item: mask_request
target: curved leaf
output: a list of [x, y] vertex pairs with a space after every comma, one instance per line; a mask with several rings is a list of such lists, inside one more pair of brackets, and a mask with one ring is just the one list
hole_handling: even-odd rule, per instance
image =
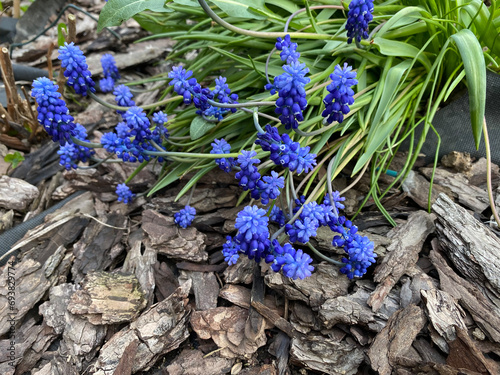
[[481, 46], [475, 35], [469, 29], [464, 29], [451, 36], [451, 37], [458, 47], [463, 62], [468, 89], [469, 99], [469, 108], [470, 112], [472, 129], [476, 147], [478, 150], [481, 138], [483, 120], [485, 112], [486, 90], [486, 66]]
[[111, 26], [119, 26], [122, 22], [127, 20], [139, 13], [145, 10], [150, 10], [156, 12], [171, 12], [172, 10], [164, 7], [165, 0], [109, 0], [102, 9], [99, 18], [97, 28], [97, 32], [101, 32], [103, 28]]

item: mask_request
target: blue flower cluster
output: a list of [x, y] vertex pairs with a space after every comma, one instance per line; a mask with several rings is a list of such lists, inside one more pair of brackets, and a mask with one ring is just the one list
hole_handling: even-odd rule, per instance
[[197, 109], [196, 114], [209, 118], [214, 118], [219, 122], [227, 112], [231, 112], [235, 113], [236, 109], [232, 109], [213, 106], [209, 103], [209, 100], [216, 100], [220, 103], [237, 103], [238, 95], [231, 92], [226, 82], [228, 80], [224, 77], [220, 77], [215, 80], [216, 85], [213, 91], [207, 88], [202, 88], [195, 78], [190, 76], [194, 73], [190, 70], [186, 71], [182, 66], [174, 66], [167, 76], [172, 79], [169, 84], [174, 87], [174, 91], [179, 95], [183, 96], [183, 100], [185, 104], [189, 104], [193, 103]]
[[[124, 85], [119, 85], [114, 88], [113, 95], [115, 95], [115, 100], [118, 106], [129, 107], [135, 106], [135, 103], [133, 99], [133, 95], [128, 87]], [[125, 112], [118, 110], [116, 112], [123, 115]]]
[[[231, 147], [229, 143], [224, 139], [214, 139], [214, 143], [211, 143], [212, 149], [210, 152], [212, 154], [226, 154], [230, 153]], [[215, 159], [215, 163], [219, 166], [219, 168], [226, 172], [230, 172], [235, 164], [234, 158], [218, 158], [220, 159]]]
[[369, 28], [368, 24], [373, 18], [372, 13], [374, 9], [372, 0], [352, 0], [349, 5], [348, 19], [347, 20], [346, 27], [348, 40], [348, 44], [352, 43], [353, 39], [360, 43], [362, 38], [365, 39], [369, 38], [368, 32]]
[[101, 65], [103, 69], [103, 74], [104, 78], [99, 81], [99, 85], [102, 92], [112, 92], [116, 81], [121, 78], [113, 56], [110, 54], [104, 54], [101, 58]]
[[35, 99], [38, 105], [37, 109], [38, 113], [38, 120], [44, 127], [47, 132], [52, 138], [54, 142], [59, 142], [62, 147], [66, 142], [70, 142], [70, 137], [76, 135], [74, 120], [70, 114], [65, 102], [61, 99], [61, 95], [57, 90], [59, 87], [46, 77], [42, 77], [34, 80], [32, 88], [32, 95]]
[[61, 60], [61, 66], [65, 68], [64, 75], [67, 79], [67, 84], [74, 88], [75, 92], [84, 96], [86, 96], [88, 92], [95, 92], [95, 83], [92, 78], [86, 62], [86, 59], [79, 47], [75, 46], [73, 42], [69, 43], [66, 43], [59, 48], [59, 60]]
[[326, 122], [329, 124], [336, 120], [339, 124], [344, 120], [344, 115], [350, 112], [349, 106], [354, 103], [354, 92], [351, 87], [357, 84], [356, 74], [348, 64], [344, 62], [344, 66], [342, 69], [339, 64], [335, 67], [334, 72], [330, 76], [332, 82], [325, 88], [330, 92], [324, 99], [325, 109], [322, 113], [322, 116], [326, 118]]
[[191, 225], [191, 224], [194, 219], [196, 214], [196, 209], [188, 205], [187, 205], [177, 213], [174, 214], [174, 220], [176, 224], [183, 228], [186, 228]]
[[[94, 150], [84, 146], [81, 146], [70, 141], [71, 142], [66, 142], [64, 146], [60, 146], [60, 148], [57, 153], [60, 155], [60, 165], [64, 166], [68, 170], [73, 169], [77, 169], [77, 163], [80, 161], [87, 162], [92, 155], [96, 153]], [[75, 133], [74, 137], [79, 140], [88, 142], [86, 128], [76, 122], [75, 127]]]
[[244, 254], [250, 259], [254, 259], [257, 263], [262, 259], [271, 264], [271, 268], [276, 272], [283, 270], [284, 275], [293, 279], [309, 277], [314, 269], [310, 264], [312, 260], [310, 256], [301, 250], [295, 250], [288, 242], [281, 246], [277, 240], [269, 241], [269, 235], [268, 224], [269, 218], [265, 216], [266, 211], [255, 206], [246, 206], [237, 216], [235, 227], [239, 231], [233, 240], [229, 235], [222, 251], [226, 261], [230, 265], [236, 263], [240, 253]]
[[298, 126], [298, 121], [304, 120], [302, 111], [307, 107], [306, 95], [304, 86], [310, 82], [310, 78], [304, 76], [310, 71], [304, 64], [299, 62], [300, 53], [297, 52], [297, 44], [290, 41], [290, 35], [287, 34], [284, 39], [277, 37], [276, 48], [281, 51], [280, 56], [281, 60], [288, 62], [283, 67], [284, 73], [276, 77], [273, 84], [264, 85], [266, 90], [270, 90], [271, 94], [278, 92], [279, 97], [276, 103], [276, 107], [275, 112], [280, 115], [279, 118], [282, 124], [284, 124], [286, 129], [296, 129]]
[[[153, 115], [153, 119], [156, 119], [156, 124], [154, 130], [150, 130], [151, 124], [143, 109], [139, 107], [133, 106], [122, 115], [124, 122], [118, 124], [116, 128], [116, 132], [105, 133], [101, 138], [101, 143], [107, 152], [114, 153], [123, 160], [129, 162], [141, 162], [150, 160], [151, 156], [143, 151], [158, 151], [149, 141], [160, 141], [159, 147], [161, 147], [161, 140], [168, 137], [168, 131], [163, 125], [168, 117], [162, 112], [158, 112]], [[158, 161], [162, 162], [163, 158], [158, 158]]]
[[135, 195], [135, 194], [132, 193], [130, 189], [126, 184], [122, 183], [123, 184], [118, 184], [116, 189], [116, 193], [118, 197], [117, 200], [126, 204], [130, 203]]
[[335, 246], [343, 247], [349, 258], [343, 258], [342, 261], [346, 265], [339, 270], [343, 273], [346, 274], [349, 279], [356, 277], [360, 277], [366, 273], [368, 267], [375, 262], [376, 255], [374, 252], [374, 244], [368, 238], [357, 233], [357, 227], [344, 217], [340, 216], [335, 219], [330, 221], [329, 225], [331, 229], [339, 234], [334, 237], [332, 244]]
[[280, 135], [277, 129], [267, 124], [264, 129], [266, 133], [258, 133], [255, 143], [261, 146], [264, 151], [271, 151], [270, 159], [277, 165], [280, 165], [287, 168], [291, 171], [295, 171], [299, 174], [304, 171], [307, 173], [316, 165], [315, 154], [311, 154], [309, 146], [304, 147], [300, 147], [300, 144], [291, 140], [288, 134]]

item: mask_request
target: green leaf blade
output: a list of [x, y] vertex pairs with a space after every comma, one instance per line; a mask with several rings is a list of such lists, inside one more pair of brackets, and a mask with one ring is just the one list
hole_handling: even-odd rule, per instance
[[481, 46], [475, 35], [469, 29], [464, 29], [451, 36], [452, 40], [456, 43], [463, 61], [469, 96], [469, 106], [472, 128], [476, 149], [479, 148], [482, 132], [482, 126], [485, 112], [486, 92], [486, 65]]

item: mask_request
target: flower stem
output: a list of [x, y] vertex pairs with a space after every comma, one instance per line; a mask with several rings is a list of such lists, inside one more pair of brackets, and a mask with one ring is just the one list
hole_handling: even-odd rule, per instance
[[341, 262], [335, 260], [324, 255], [311, 244], [308, 242], [306, 245], [320, 258], [329, 262], [336, 265], [340, 266], [344, 266], [345, 265]]
[[70, 138], [72, 142], [76, 144], [84, 147], [93, 148], [103, 148], [103, 145], [99, 143], [96, 143], [84, 141], [80, 140], [75, 137], [71, 136]]
[[[120, 106], [113, 104], [109, 103], [105, 101], [96, 95], [95, 93], [89, 92], [89, 96], [97, 102], [102, 105], [115, 110], [126, 111], [131, 108], [129, 107]], [[175, 96], [164, 100], [150, 104], [141, 106], [140, 107], [145, 110], [148, 109], [153, 109], [159, 106], [162, 106], [169, 103], [177, 100], [182, 99], [182, 96]]]
[[490, 146], [487, 126], [485, 117], [483, 119], [483, 129], [485, 144], [486, 152], [487, 166], [486, 170], [487, 174], [487, 185], [488, 195], [490, 203], [490, 207], [492, 211], [493, 215], [498, 226], [500, 229], [500, 219], [496, 210], [495, 202], [493, 197], [491, 177], [491, 161]]
[[[274, 39], [278, 37], [283, 37], [288, 33], [282, 32], [261, 32], [243, 29], [230, 24], [218, 16], [208, 5], [205, 0], [197, 0], [205, 12], [216, 22], [223, 27], [227, 29], [236, 33], [245, 35], [253, 37], [265, 38], [270, 39]], [[327, 34], [308, 33], [294, 32], [290, 32], [289, 35], [293, 38], [313, 39], [326, 40], [334, 40], [345, 41], [348, 39], [345, 37], [337, 37]]]
[[236, 103], [221, 103], [208, 99], [207, 102], [211, 105], [216, 107], [225, 108], [237, 108], [248, 107], [269, 106], [275, 106], [275, 102], [269, 101], [254, 102]]

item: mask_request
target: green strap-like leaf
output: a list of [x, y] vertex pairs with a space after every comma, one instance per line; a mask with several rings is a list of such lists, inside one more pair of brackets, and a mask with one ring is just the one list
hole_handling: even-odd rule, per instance
[[258, 9], [264, 9], [264, 0], [247, 0], [243, 1], [235, 0], [210, 0], [215, 4], [221, 9], [229, 16], [234, 17], [246, 18], [255, 19], [261, 19], [265, 18], [259, 14], [250, 12], [248, 8], [250, 7]]
[[458, 47], [464, 65], [469, 97], [469, 108], [470, 112], [472, 129], [476, 147], [478, 150], [482, 132], [482, 125], [485, 112], [486, 90], [486, 67], [482, 49], [475, 35], [469, 29], [464, 29], [451, 36], [451, 37]]
[[145, 10], [150, 10], [156, 12], [171, 12], [172, 10], [164, 7], [165, 0], [109, 0], [105, 5], [101, 11], [97, 27], [97, 31], [100, 32], [103, 28], [111, 26], [119, 26], [122, 22], [127, 20], [139, 13]]
[[197, 116], [192, 120], [190, 128], [190, 136], [192, 140], [195, 140], [202, 137], [203, 136], [209, 131], [215, 127], [216, 125], [215, 123], [207, 121], [202, 117], [201, 116]]

